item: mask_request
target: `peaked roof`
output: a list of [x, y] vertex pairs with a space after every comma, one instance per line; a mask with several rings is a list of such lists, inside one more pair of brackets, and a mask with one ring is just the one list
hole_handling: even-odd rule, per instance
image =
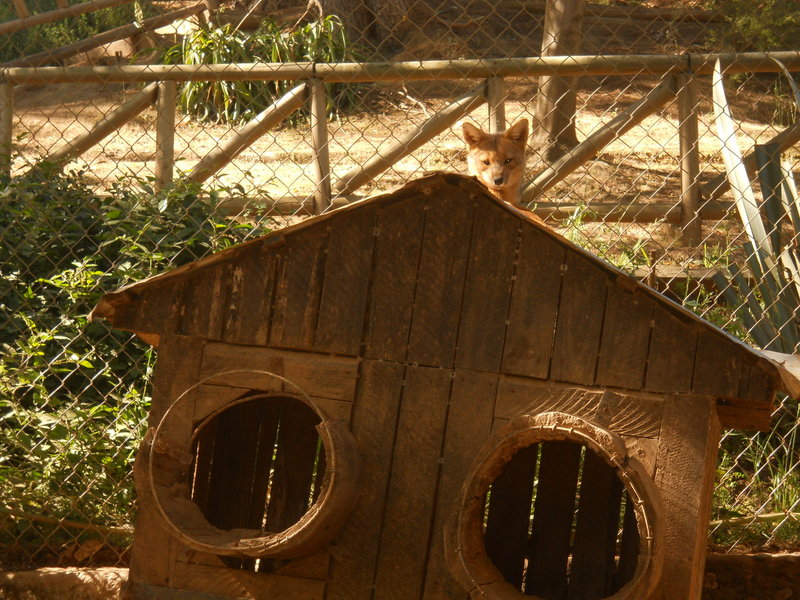
[[784, 364], [794, 357], [767, 355], [747, 345], [554, 232], [532, 214], [498, 200], [473, 178], [439, 172], [416, 180], [393, 192], [360, 201], [103, 295], [92, 314], [157, 345], [161, 334], [176, 333], [243, 344], [267, 345], [452, 368], [466, 368], [573, 383], [663, 393], [691, 393], [716, 397], [723, 424], [760, 428], [767, 427], [776, 388], [796, 393], [800, 387]]

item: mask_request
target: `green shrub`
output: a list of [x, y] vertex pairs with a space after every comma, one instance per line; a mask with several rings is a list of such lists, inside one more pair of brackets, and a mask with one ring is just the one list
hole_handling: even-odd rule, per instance
[[[348, 40], [344, 29], [338, 17], [330, 16], [303, 26], [293, 31], [282, 31], [278, 23], [266, 19], [255, 32], [249, 34], [238, 30], [227, 24], [220, 27], [209, 26], [198, 30], [185, 37], [182, 44], [172, 47], [166, 52], [164, 61], [168, 64], [221, 64], [232, 63], [316, 61], [323, 62], [350, 62], [358, 60], [359, 53]], [[236, 123], [247, 121], [270, 105], [295, 86], [297, 82], [285, 81], [223, 81], [205, 82], [186, 82], [180, 89], [180, 106], [183, 111], [201, 121]], [[328, 84], [326, 88], [328, 100], [328, 116], [332, 118], [347, 112], [357, 105], [358, 86], [344, 84]], [[292, 122], [302, 121], [307, 116], [302, 112], [293, 116]]]
[[[180, 186], [156, 198], [138, 181], [118, 185], [112, 199], [98, 197], [86, 184], [81, 173], [62, 174], [46, 164], [24, 176], [0, 182], [0, 352], [0, 507], [103, 525], [129, 522], [133, 496], [131, 461], [142, 434], [149, 398], [147, 383], [153, 360], [151, 349], [128, 334], [110, 329], [105, 322], [89, 322], [87, 316], [102, 294], [125, 284], [195, 259], [262, 232], [259, 227], [217, 217], [217, 196], [200, 197], [198, 187]], [[27, 541], [35, 549], [41, 541], [28, 539], [39, 531], [24, 521], [14, 521], [14, 527], [0, 528], [0, 549]], [[46, 548], [65, 535], [64, 530], [47, 533]]]

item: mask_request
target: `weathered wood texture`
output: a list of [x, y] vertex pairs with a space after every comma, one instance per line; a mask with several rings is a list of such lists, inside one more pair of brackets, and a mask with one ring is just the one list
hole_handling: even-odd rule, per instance
[[[770, 385], [761, 374], [772, 373], [772, 367], [732, 338], [686, 313], [682, 308], [574, 246], [550, 230], [487, 195], [477, 183], [456, 175], [433, 175], [397, 191], [240, 246], [134, 287], [137, 294], [115, 301], [114, 325], [140, 332], [176, 332], [208, 339], [355, 356], [365, 357], [446, 368], [456, 367], [545, 379], [585, 386], [603, 386], [617, 389], [713, 395], [722, 399], [724, 425], [765, 426], [773, 390], [749, 384], [751, 370], [755, 382]], [[755, 411], [745, 418], [746, 406]]]

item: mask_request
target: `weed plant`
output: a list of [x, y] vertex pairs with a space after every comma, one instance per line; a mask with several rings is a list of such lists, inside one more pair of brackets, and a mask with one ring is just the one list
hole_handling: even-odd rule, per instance
[[[321, 62], [352, 62], [360, 59], [360, 53], [348, 40], [345, 30], [337, 16], [330, 16], [301, 26], [293, 31], [285, 31], [273, 20], [264, 20], [255, 32], [245, 33], [228, 24], [217, 27], [210, 25], [199, 29], [184, 38], [182, 44], [174, 46], [165, 53], [164, 62], [168, 64], [186, 63], [190, 65], [264, 62], [275, 63], [316, 61]], [[181, 87], [179, 101], [182, 111], [201, 121], [241, 123], [249, 120], [272, 104], [297, 84], [290, 81], [188, 81]], [[328, 117], [333, 119], [351, 110], [358, 105], [358, 86], [338, 83], [326, 85]], [[301, 110], [289, 120], [295, 124], [307, 120], [307, 113]]]
[[[202, 197], [197, 187], [181, 186], [155, 197], [145, 181], [120, 182], [110, 199], [98, 197], [86, 184], [81, 173], [60, 174], [54, 167], [42, 165], [20, 178], [0, 180], [0, 367], [0, 511], [14, 511], [104, 525], [130, 524], [133, 495], [131, 463], [142, 434], [149, 400], [147, 384], [153, 361], [151, 349], [126, 333], [110, 329], [104, 321], [90, 322], [87, 316], [102, 294], [122, 285], [190, 261], [265, 231], [263, 227], [217, 217], [218, 196]], [[23, 564], [36, 563], [35, 552], [56, 552], [77, 533], [25, 520], [7, 519], [0, 531], [0, 565], [13, 555]]]

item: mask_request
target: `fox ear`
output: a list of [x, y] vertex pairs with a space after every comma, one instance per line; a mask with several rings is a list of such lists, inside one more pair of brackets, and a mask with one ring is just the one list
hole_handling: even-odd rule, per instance
[[462, 123], [462, 137], [469, 147], [478, 145], [489, 136], [484, 131], [468, 122]]
[[527, 142], [529, 133], [528, 130], [528, 123], [527, 119], [522, 119], [517, 122], [514, 125], [504, 132], [503, 137], [508, 140], [518, 144], [524, 147]]

